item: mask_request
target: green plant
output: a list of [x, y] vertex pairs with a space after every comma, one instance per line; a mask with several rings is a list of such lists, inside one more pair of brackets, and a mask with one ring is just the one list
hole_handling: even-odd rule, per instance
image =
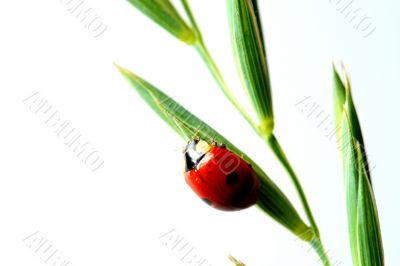
[[343, 80], [334, 67], [334, 79], [335, 117], [337, 128], [338, 145], [342, 156], [344, 173], [346, 188], [346, 195], [350, 244], [354, 266], [377, 265], [377, 266], [384, 265], [384, 256], [378, 214], [372, 187], [371, 175], [366, 154], [361, 128], [356, 110], [352, 100], [350, 83], [347, 75], [343, 67]]
[[[308, 220], [309, 226], [303, 221], [295, 208], [280, 189], [254, 161], [212, 128], [192, 114], [178, 103], [151, 84], [133, 73], [117, 65], [121, 73], [155, 112], [173, 129], [185, 140], [191, 139], [194, 135], [209, 141], [215, 140], [226, 145], [228, 149], [237, 154], [242, 155], [244, 160], [252, 165], [261, 182], [261, 194], [257, 203], [259, 208], [289, 230], [299, 238], [309, 243], [320, 257], [322, 264], [328, 266], [330, 263], [322, 244], [319, 231], [303, 189], [297, 176], [274, 133], [274, 118], [270, 83], [265, 44], [262, 31], [261, 21], [256, 0], [227, 0], [228, 11], [233, 50], [239, 75], [244, 89], [252, 106], [257, 119], [254, 121], [241, 105], [229, 88], [206, 46], [199, 28], [187, 0], [180, 0], [190, 24], [186, 23], [169, 0], [127, 0], [133, 5], [166, 30], [183, 42], [195, 48], [203, 60], [225, 96], [240, 113], [259, 137], [264, 140], [288, 174], [292, 181], [297, 192]], [[355, 167], [363, 173], [356, 177], [346, 174], [348, 192], [354, 193], [348, 198], [349, 214], [349, 226], [358, 232], [351, 238], [353, 256], [357, 256], [359, 264], [353, 265], [383, 265], [382, 245], [380, 244], [379, 226], [368, 171], [368, 167], [364, 164], [359, 164]], [[335, 70], [335, 114], [339, 114], [336, 119], [337, 123], [343, 121], [343, 132], [356, 132], [345, 136], [351, 138], [353, 157], [343, 156], [346, 173], [350, 172], [349, 168], [354, 158], [365, 158], [362, 152], [355, 148], [363, 144], [360, 127], [355, 112], [348, 112], [352, 108], [351, 97], [349, 91], [340, 79]], [[237, 265], [245, 265], [231, 257], [229, 258]], [[376, 264], [374, 258], [382, 258], [381, 263]], [[371, 225], [375, 228], [372, 233], [367, 226]], [[375, 244], [371, 247], [368, 242], [373, 240]], [[348, 108], [342, 108], [347, 103]], [[359, 250], [369, 250], [365, 253]], [[356, 218], [353, 217], [356, 210]]]

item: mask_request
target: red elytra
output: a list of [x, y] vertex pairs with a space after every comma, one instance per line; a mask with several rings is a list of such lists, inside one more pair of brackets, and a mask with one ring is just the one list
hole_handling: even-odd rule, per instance
[[224, 146], [210, 145], [202, 140], [194, 140], [189, 142], [184, 150], [185, 166], [185, 179], [187, 183], [198, 196], [204, 201], [213, 207], [222, 210], [231, 211], [240, 210], [251, 206], [257, 202], [260, 189], [260, 182], [255, 172], [250, 165], [238, 156], [228, 150]]

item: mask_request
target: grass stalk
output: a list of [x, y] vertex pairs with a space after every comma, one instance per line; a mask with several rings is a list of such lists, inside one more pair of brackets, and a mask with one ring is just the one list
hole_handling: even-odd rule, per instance
[[331, 264], [328, 256], [322, 243], [320, 238], [318, 237], [317, 237], [311, 241], [310, 244], [319, 257], [322, 264], [322, 265], [327, 266], [331, 266]]
[[188, 3], [187, 0], [181, 0], [183, 6], [195, 33], [197, 39], [194, 45], [197, 51], [205, 63], [217, 83], [224, 94], [233, 105], [240, 113], [259, 136], [264, 139], [288, 174], [292, 181], [298, 194], [314, 235], [313, 240], [309, 242], [320, 258], [321, 263], [325, 266], [330, 266], [330, 263], [321, 241], [319, 230], [314, 218], [306, 196], [299, 180], [278, 141], [274, 135], [265, 137], [259, 129], [257, 125], [236, 99], [224, 79], [215, 62], [204, 43], [202, 35], [195, 19]]
[[319, 230], [314, 218], [306, 196], [303, 189], [301, 184], [294, 170], [288, 160], [282, 148], [277, 139], [274, 135], [272, 135], [265, 139], [270, 148], [273, 152], [275, 156], [279, 161], [284, 168], [291, 179], [295, 187], [302, 204], [303, 208], [310, 223], [310, 225], [316, 237], [320, 237]]
[[255, 131], [258, 131], [258, 128], [256, 124], [250, 116], [236, 99], [233, 94], [229, 87], [225, 81], [219, 69], [216, 64], [203, 40], [201, 32], [194, 17], [187, 0], [181, 0], [182, 4], [191, 24], [196, 36], [196, 41], [194, 46], [208, 68], [223, 93], [231, 103], [240, 113], [249, 124]]

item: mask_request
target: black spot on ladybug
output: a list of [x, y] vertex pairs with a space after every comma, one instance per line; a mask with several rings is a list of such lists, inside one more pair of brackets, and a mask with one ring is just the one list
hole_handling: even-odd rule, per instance
[[233, 172], [229, 174], [226, 179], [226, 183], [228, 186], [232, 186], [236, 184], [238, 182], [239, 178], [239, 176], [235, 173], [237, 172]]
[[201, 199], [207, 204], [211, 206], [212, 204], [212, 203], [209, 199], [203, 198]]

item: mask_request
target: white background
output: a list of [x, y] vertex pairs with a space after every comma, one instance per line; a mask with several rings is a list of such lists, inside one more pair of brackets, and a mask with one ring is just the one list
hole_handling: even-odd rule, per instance
[[[0, 109], [1, 124], [0, 208], [0, 265], [49, 265], [23, 239], [38, 231], [74, 266], [143, 265], [190, 265], [179, 260], [180, 254], [164, 244], [160, 236], [174, 230], [211, 265], [231, 265], [225, 257], [231, 253], [251, 266], [266, 265], [319, 265], [317, 257], [282, 227], [255, 208], [233, 213], [220, 212], [204, 205], [185, 184], [182, 174], [182, 160], [180, 150], [185, 143], [155, 116], [121, 77], [111, 62], [115, 61], [144, 77], [176, 99], [223, 134], [260, 164], [300, 210], [300, 205], [290, 181], [268, 149], [256, 136], [224, 97], [194, 50], [173, 38], [124, 1], [98, 0], [85, 1], [103, 20], [108, 29], [96, 39], [67, 9], [63, 1], [52, 0], [26, 1], [1, 1], [0, 6]], [[356, 1], [352, 5], [370, 16], [377, 30], [367, 38], [353, 27], [330, 0], [278, 1], [267, 0], [260, 3], [268, 52], [276, 118], [276, 133], [301, 180], [321, 230], [323, 240], [333, 260], [351, 266], [340, 157], [334, 143], [324, 136], [323, 128], [296, 107], [296, 103], [309, 96], [330, 116], [332, 108], [331, 60], [343, 60], [351, 76], [355, 101], [361, 121], [368, 153], [377, 168], [372, 173], [381, 222], [387, 265], [399, 265], [398, 240], [399, 209], [398, 140], [400, 41], [398, 34], [400, 20], [398, 0]], [[192, 7], [204, 34], [205, 40], [227, 79], [245, 106], [249, 106], [241, 89], [233, 62], [224, 0], [191, 1]], [[93, 173], [57, 136], [39, 115], [33, 113], [23, 101], [36, 92], [47, 99], [104, 157], [104, 165]]]

